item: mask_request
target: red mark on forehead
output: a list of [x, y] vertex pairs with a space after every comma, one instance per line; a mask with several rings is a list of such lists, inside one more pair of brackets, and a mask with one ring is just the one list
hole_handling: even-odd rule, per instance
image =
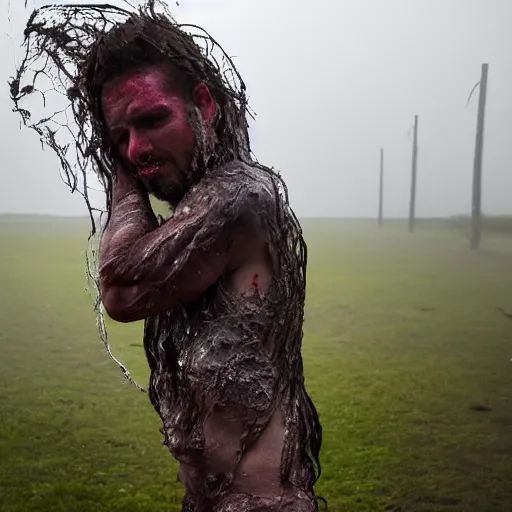
[[103, 107], [106, 120], [109, 126], [122, 124], [141, 111], [148, 110], [160, 104], [167, 104], [171, 101], [172, 96], [165, 87], [165, 78], [159, 70], [153, 69], [136, 72], [128, 76], [115, 79], [106, 85], [103, 95]]
[[167, 96], [161, 75], [155, 71], [148, 71], [150, 72], [140, 73], [135, 75], [120, 82], [118, 92], [120, 97], [127, 97], [133, 100], [138, 100], [144, 102], [150, 102], [155, 99], [161, 99]]
[[252, 281], [252, 287], [256, 289], [260, 288], [259, 287], [259, 276], [256, 272], [256, 274], [254, 274]]

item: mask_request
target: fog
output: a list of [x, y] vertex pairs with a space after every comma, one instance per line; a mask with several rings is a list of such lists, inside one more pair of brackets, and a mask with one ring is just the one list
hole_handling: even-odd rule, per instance
[[[466, 109], [468, 95], [480, 77], [481, 63], [489, 63], [489, 72], [483, 166], [483, 211], [487, 214], [512, 214], [512, 58], [509, 53], [512, 46], [512, 1], [503, 0], [318, 0], [309, 3], [292, 0], [181, 0], [178, 7], [173, 0], [171, 8], [178, 21], [203, 25], [234, 58], [247, 86], [251, 105], [258, 117], [251, 127], [252, 147], [259, 161], [280, 170], [289, 187], [291, 204], [300, 217], [373, 217], [377, 216], [380, 148], [385, 148], [384, 217], [406, 217], [408, 210], [414, 114], [419, 115], [419, 143], [416, 213], [420, 218], [470, 213], [472, 173], [478, 99], [477, 92]], [[83, 216], [87, 212], [80, 196], [71, 194], [60, 178], [58, 158], [48, 149], [43, 150], [35, 132], [20, 127], [20, 115], [13, 113], [7, 82], [21, 58], [22, 33], [31, 8], [42, 3], [31, 1], [26, 11], [21, 0], [1, 0], [1, 62], [1, 157], [0, 212]]]

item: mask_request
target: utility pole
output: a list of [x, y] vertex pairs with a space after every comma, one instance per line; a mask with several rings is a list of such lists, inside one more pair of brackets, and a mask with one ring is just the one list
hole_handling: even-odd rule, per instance
[[379, 215], [378, 219], [379, 227], [382, 227], [383, 223], [383, 191], [384, 169], [384, 151], [381, 147], [380, 154], [380, 175], [379, 198]]
[[475, 148], [473, 172], [472, 203], [472, 230], [470, 248], [476, 251], [479, 247], [481, 238], [481, 223], [482, 219], [481, 212], [482, 171], [483, 147], [484, 126], [487, 88], [488, 68], [488, 64], [482, 64], [479, 97], [476, 140]]
[[411, 234], [414, 230], [415, 213], [416, 199], [416, 192], [417, 170], [417, 158], [418, 148], [417, 144], [418, 130], [418, 115], [415, 115], [414, 132], [412, 160], [411, 183], [410, 201], [409, 216], [409, 231]]

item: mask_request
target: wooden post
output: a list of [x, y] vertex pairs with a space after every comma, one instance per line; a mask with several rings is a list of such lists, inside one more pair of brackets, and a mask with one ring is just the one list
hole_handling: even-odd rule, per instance
[[383, 223], [383, 191], [384, 169], [384, 151], [382, 148], [380, 151], [380, 175], [379, 198], [379, 215], [378, 219], [379, 227], [382, 227]]
[[411, 234], [414, 230], [415, 215], [416, 197], [417, 166], [417, 158], [418, 148], [417, 144], [418, 132], [418, 115], [415, 115], [414, 131], [413, 148], [412, 157], [411, 186], [410, 197], [409, 220], [409, 231]]
[[483, 144], [485, 114], [488, 70], [488, 64], [482, 64], [479, 98], [476, 139], [473, 172], [472, 201], [472, 231], [471, 235], [470, 248], [474, 250], [479, 248], [481, 237], [481, 206], [482, 174]]

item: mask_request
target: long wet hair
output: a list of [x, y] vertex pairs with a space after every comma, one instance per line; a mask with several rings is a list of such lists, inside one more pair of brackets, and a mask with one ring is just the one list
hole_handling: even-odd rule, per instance
[[[140, 8], [125, 9], [115, 5], [94, 3], [49, 5], [32, 11], [24, 32], [25, 54], [14, 76], [8, 83], [15, 112], [19, 113], [24, 124], [37, 132], [43, 145], [50, 147], [59, 159], [62, 178], [72, 192], [82, 195], [88, 209], [91, 225], [87, 255], [87, 273], [89, 288], [94, 298], [101, 338], [109, 354], [120, 367], [127, 379], [141, 389], [132, 379], [126, 367], [113, 356], [108, 343], [99, 291], [98, 268], [99, 236], [110, 218], [115, 154], [108, 142], [101, 106], [102, 89], [109, 80], [123, 73], [153, 65], [164, 65], [170, 79], [187, 100], [195, 85], [201, 82], [207, 85], [217, 106], [213, 127], [215, 132], [213, 148], [205, 142], [200, 116], [189, 104], [188, 113], [190, 123], [196, 137], [196, 148], [193, 165], [203, 171], [235, 159], [256, 163], [250, 148], [247, 117], [253, 115], [248, 105], [245, 85], [232, 60], [212, 36], [196, 25], [177, 23], [161, 0], [148, 0]], [[104, 206], [97, 206], [91, 197], [97, 189], [92, 181], [99, 181], [100, 193], [104, 193]], [[43, 101], [29, 110], [23, 102], [32, 103], [37, 96]]]

